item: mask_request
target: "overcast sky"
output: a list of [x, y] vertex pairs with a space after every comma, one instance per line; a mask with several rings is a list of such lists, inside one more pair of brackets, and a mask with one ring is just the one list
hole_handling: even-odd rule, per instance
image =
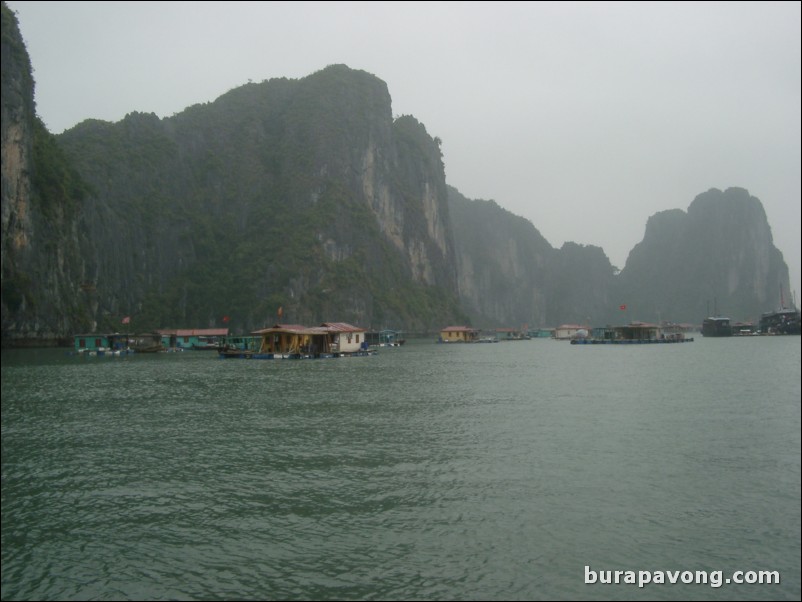
[[17, 18], [33, 65], [38, 113], [52, 132], [59, 133], [88, 118], [117, 121], [133, 110], [168, 117], [191, 105], [211, 101], [236, 86], [277, 77], [301, 78], [336, 62], [369, 72], [388, 83], [395, 115], [412, 114], [442, 141], [447, 182], [469, 198], [494, 199], [501, 207], [530, 220], [555, 248], [569, 241], [602, 246], [613, 264], [623, 269], [629, 250], [642, 239], [647, 218], [661, 209], [687, 209], [695, 196], [711, 188], [743, 187], [763, 202], [777, 246], [788, 263], [799, 306], [800, 278], [801, 50], [800, 2], [647, 3], [369, 2], [7, 2]]

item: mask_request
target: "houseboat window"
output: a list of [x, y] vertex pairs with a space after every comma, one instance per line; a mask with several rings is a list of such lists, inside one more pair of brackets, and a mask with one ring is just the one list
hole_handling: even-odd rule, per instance
[[86, 343], [85, 339], [79, 339], [79, 348], [84, 348], [86, 347]]
[[102, 344], [101, 339], [97, 338], [99, 339], [95, 339], [95, 347], [98, 348], [102, 346]]
[[357, 344], [360, 343], [360, 335], [358, 334], [354, 335], [356, 336], [356, 340], [355, 341]]

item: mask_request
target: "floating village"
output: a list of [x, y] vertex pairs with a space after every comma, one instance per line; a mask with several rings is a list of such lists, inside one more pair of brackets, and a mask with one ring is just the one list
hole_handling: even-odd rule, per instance
[[[394, 330], [373, 331], [343, 322], [326, 322], [313, 327], [297, 324], [276, 324], [244, 335], [231, 333], [228, 328], [190, 329], [163, 329], [145, 333], [79, 334], [74, 336], [74, 354], [82, 356], [117, 356], [138, 353], [197, 351], [214, 352], [220, 359], [317, 359], [366, 356], [375, 355], [380, 347], [399, 347], [405, 343], [403, 332]], [[700, 332], [705, 337], [800, 335], [800, 313], [798, 309], [783, 309], [762, 314], [758, 324], [735, 322], [726, 317], [716, 316], [705, 318], [701, 325], [687, 324], [634, 322], [618, 326], [591, 327], [579, 324], [564, 324], [554, 328], [502, 328], [486, 331], [464, 325], [445, 326], [436, 337], [437, 344], [472, 344], [545, 339], [568, 341], [574, 345], [616, 345], [685, 343], [694, 341], [693, 333]]]
[[367, 330], [344, 322], [326, 322], [316, 327], [293, 324], [278, 324], [243, 335], [232, 335], [227, 328], [203, 329], [165, 329], [143, 334], [80, 334], [75, 336], [74, 346], [76, 354], [97, 355], [121, 355], [131, 353], [145, 353], [191, 351], [210, 351], [225, 359], [312, 359], [375, 355], [376, 347], [401, 345], [404, 341], [396, 331], [382, 331], [370, 342]]

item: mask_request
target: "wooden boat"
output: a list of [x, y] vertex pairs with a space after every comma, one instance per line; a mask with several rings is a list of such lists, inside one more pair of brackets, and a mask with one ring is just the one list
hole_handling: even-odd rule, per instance
[[704, 337], [728, 337], [733, 335], [732, 328], [729, 317], [718, 317], [708, 317], [703, 320], [701, 332]]

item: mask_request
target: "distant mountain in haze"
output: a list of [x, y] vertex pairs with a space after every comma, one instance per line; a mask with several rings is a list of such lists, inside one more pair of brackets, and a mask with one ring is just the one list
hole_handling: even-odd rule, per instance
[[559, 250], [553, 248], [530, 222], [505, 210], [493, 201], [469, 200], [450, 187], [449, 204], [454, 232], [460, 300], [463, 307], [476, 323], [492, 326], [542, 326], [600, 319], [616, 304], [614, 269], [601, 248], [568, 242]]
[[622, 322], [619, 304], [627, 303], [632, 319], [701, 322], [709, 300], [736, 319], [753, 318], [775, 305], [776, 292], [788, 282], [787, 268], [776, 250], [760, 202], [739, 189], [701, 194], [687, 211], [661, 212], [650, 219], [643, 238], [618, 276], [601, 248], [570, 242], [554, 250], [532, 224], [490, 201], [468, 200], [446, 183], [439, 142], [412, 115], [393, 119], [387, 84], [370, 74], [336, 64], [299, 80], [277, 79], [238, 87], [210, 103], [194, 105], [168, 119], [135, 112], [116, 123], [88, 120], [57, 137], [49, 134], [35, 115], [31, 67], [13, 15], [3, 3], [2, 142], [2, 332], [4, 343], [65, 338], [76, 332], [116, 331], [128, 315], [133, 329], [223, 326], [223, 316], [232, 330], [244, 333], [278, 321], [278, 307], [285, 322], [349, 321], [368, 328], [432, 332], [450, 324], [469, 322], [478, 327], [555, 326], [564, 322], [595, 324]]
[[742, 188], [731, 188], [724, 191], [712, 189], [696, 197], [686, 212], [679, 210], [664, 211], [649, 218], [643, 240], [633, 248], [620, 275], [622, 298], [631, 301], [632, 307], [647, 320], [686, 320], [690, 317], [707, 315], [716, 312], [741, 321], [758, 320], [761, 312], [779, 307], [781, 288], [788, 292], [788, 270], [781, 254], [774, 245], [770, 228], [761, 202]]

